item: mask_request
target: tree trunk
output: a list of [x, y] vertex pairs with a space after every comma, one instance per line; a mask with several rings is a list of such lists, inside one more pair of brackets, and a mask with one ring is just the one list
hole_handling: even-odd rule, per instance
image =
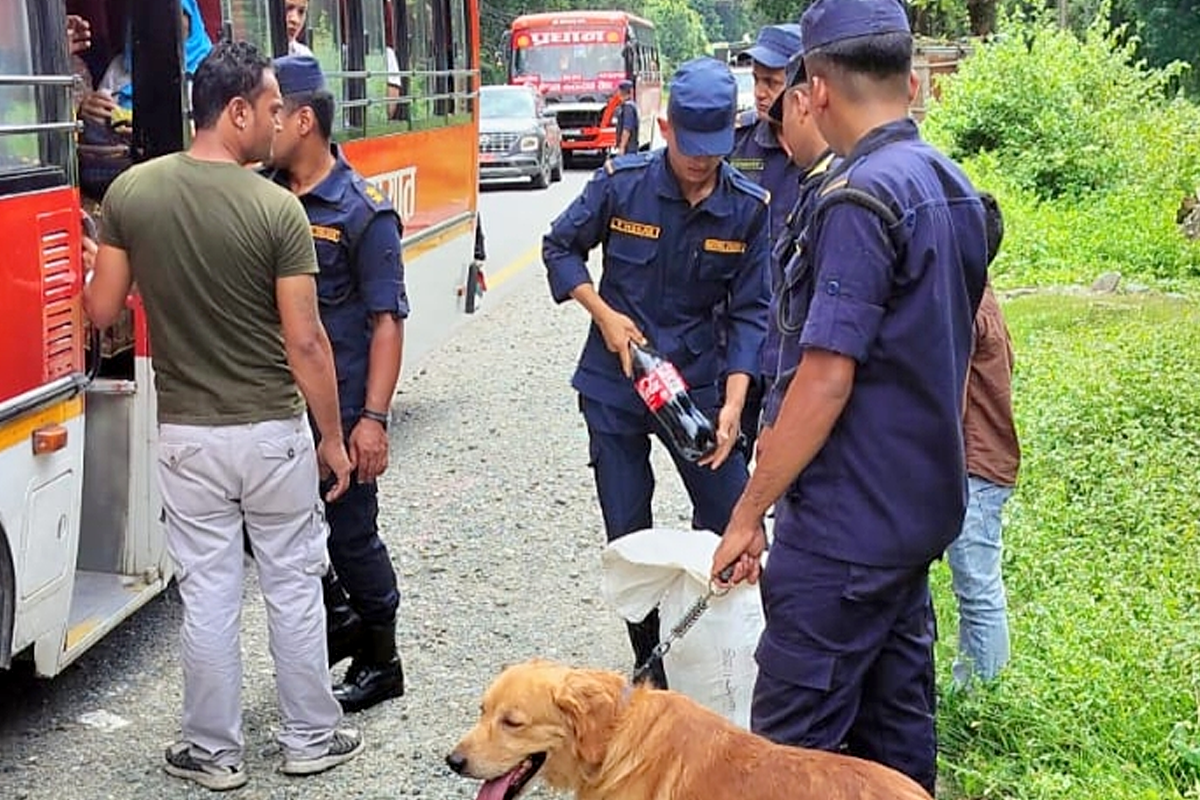
[[968, 0], [967, 5], [971, 32], [972, 36], [984, 37], [994, 33], [996, 18], [996, 0]]

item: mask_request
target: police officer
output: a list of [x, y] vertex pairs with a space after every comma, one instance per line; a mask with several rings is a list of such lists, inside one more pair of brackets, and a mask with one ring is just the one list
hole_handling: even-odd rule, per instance
[[334, 349], [343, 429], [356, 471], [349, 490], [338, 501], [326, 504], [331, 562], [363, 624], [344, 681], [333, 689], [345, 711], [356, 711], [403, 694], [403, 673], [395, 642], [396, 615], [399, 599], [396, 577], [386, 549], [377, 532], [377, 478], [387, 468], [389, 409], [402, 362], [403, 322], [409, 311], [401, 259], [401, 221], [389, 201], [350, 167], [330, 138], [335, 104], [314, 57], [300, 54], [276, 59], [275, 69], [284, 99], [281, 129], [275, 140], [272, 178], [298, 195], [308, 216], [319, 262], [318, 290], [321, 317]]
[[619, 155], [624, 154], [635, 153], [639, 151], [639, 129], [640, 123], [638, 107], [633, 99], [633, 82], [629, 80], [622, 80], [618, 85], [618, 93], [620, 101], [615, 111], [616, 125], [616, 143], [615, 154]]
[[801, 296], [811, 296], [801, 327], [784, 339], [784, 349], [797, 345], [800, 360], [774, 423], [761, 437], [756, 472], [739, 500], [712, 564], [713, 574], [735, 562], [734, 580], [757, 579], [764, 546], [763, 515], [775, 503], [773, 548], [762, 577], [766, 625], [756, 656], [760, 670], [752, 708], [752, 729], [776, 741], [848, 753], [889, 765], [910, 776], [933, 795], [935, 779], [933, 628], [927, 569], [960, 531], [964, 513], [966, 482], [961, 420], [974, 314], [984, 286], [987, 254], [984, 209], [973, 187], [958, 167], [923, 141], [909, 116], [912, 38], [904, 5], [896, 0], [816, 0], [801, 19], [809, 107], [826, 141], [845, 160], [823, 183], [814, 202], [805, 252], [809, 261]]
[[[614, 158], [596, 173], [583, 192], [553, 223], [542, 245], [552, 295], [558, 303], [574, 298], [591, 314], [592, 324], [573, 381], [588, 430], [591, 461], [608, 540], [650, 527], [654, 478], [650, 464], [650, 433], [663, 437], [630, 382], [630, 341], [649, 342], [679, 368], [698, 406], [716, 421], [718, 448], [697, 464], [670, 453], [691, 497], [697, 527], [721, 532], [748, 475], [743, 453], [733, 450], [747, 385], [758, 368], [758, 353], [766, 329], [768, 221], [767, 193], [723, 161], [732, 148], [737, 86], [727, 66], [707, 57], [681, 64], [672, 83], [666, 121], [661, 122], [666, 149]], [[659, 617], [655, 613], [629, 627], [636, 660], [643, 664], [659, 640]], [[728, 311], [720, 321], [729, 346], [724, 365], [715, 350], [714, 304], [728, 297]], [[603, 242], [604, 267], [598, 293], [593, 286], [586, 264], [590, 250]], [[651, 679], [659, 686], [666, 684], [660, 665]], [[719, 382], [723, 381], [725, 402], [718, 407]]]
[[[771, 262], [771, 299], [767, 337], [762, 350], [764, 381], [761, 427], [766, 428], [774, 423], [787, 386], [799, 361], [800, 352], [796, 337], [790, 337], [788, 352], [781, 357], [781, 345], [786, 330], [795, 333], [795, 326], [802, 324], [808, 301], [807, 291], [797, 291], [797, 285], [804, 282], [806, 262], [804, 250], [805, 237], [813, 200], [822, 182], [840, 161], [826, 142], [812, 116], [807, 95], [800, 91], [806, 79], [802, 47], [792, 58], [786, 67], [785, 86], [770, 108], [769, 117], [778, 127], [779, 137], [801, 174], [796, 202], [784, 217], [782, 231], [773, 246]], [[786, 312], [781, 317], [781, 301]]]
[[[770, 192], [771, 225], [770, 240], [774, 244], [782, 230], [784, 221], [796, 202], [802, 171], [791, 159], [780, 138], [779, 121], [770, 118], [769, 110], [782, 92], [785, 84], [785, 69], [789, 61], [801, 48], [800, 30], [797, 24], [763, 26], [754, 46], [745, 51], [752, 61], [756, 108], [740, 115], [735, 133], [734, 149], [729, 159], [730, 164]], [[759, 425], [761, 405], [766, 381], [774, 367], [773, 352], [763, 351], [762, 358], [763, 365], [751, 384], [744, 410], [741, 428], [746, 454], [752, 453]]]

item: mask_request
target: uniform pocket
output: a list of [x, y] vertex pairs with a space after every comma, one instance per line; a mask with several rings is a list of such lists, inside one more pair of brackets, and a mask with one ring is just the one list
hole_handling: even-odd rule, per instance
[[657, 252], [657, 241], [653, 239], [613, 233], [605, 246], [605, 266], [609, 271], [624, 269], [639, 271], [647, 267], [653, 260]]
[[763, 672], [775, 679], [798, 687], [823, 692], [829, 691], [833, 685], [838, 660], [836, 655], [794, 642], [784, 641], [765, 632], [760, 641], [755, 655], [756, 661]]

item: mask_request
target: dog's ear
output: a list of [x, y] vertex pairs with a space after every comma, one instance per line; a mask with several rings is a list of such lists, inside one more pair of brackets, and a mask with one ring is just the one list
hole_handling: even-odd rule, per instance
[[577, 759], [585, 764], [597, 766], [604, 761], [610, 734], [613, 728], [625, 681], [619, 676], [599, 672], [578, 670], [569, 672], [556, 689], [554, 699], [556, 705], [569, 720], [574, 734], [573, 745]]

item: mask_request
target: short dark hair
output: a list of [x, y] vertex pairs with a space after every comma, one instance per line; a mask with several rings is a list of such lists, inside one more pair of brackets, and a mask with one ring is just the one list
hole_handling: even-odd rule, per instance
[[1004, 225], [1003, 216], [997, 200], [990, 192], [981, 192], [979, 196], [985, 212], [985, 233], [988, 251], [987, 260], [989, 266], [998, 253], [1004, 237]]
[[289, 115], [299, 109], [307, 106], [311, 108], [317, 123], [318, 129], [324, 139], [329, 140], [332, 136], [332, 129], [335, 106], [333, 94], [326, 89], [318, 89], [310, 92], [299, 92], [284, 97], [284, 109]]
[[256, 100], [262, 89], [264, 71], [271, 68], [271, 61], [252, 44], [244, 41], [222, 41], [215, 45], [196, 70], [192, 85], [192, 103], [194, 120], [197, 129], [208, 129], [216, 124], [222, 112], [234, 98], [240, 97], [252, 103]]
[[907, 93], [907, 83], [912, 67], [912, 55], [913, 39], [910, 33], [894, 32], [852, 38], [831, 43], [806, 54], [805, 61], [809, 72], [827, 76], [844, 84], [850, 84], [856, 76], [864, 76], [879, 84], [894, 84], [893, 89]]

